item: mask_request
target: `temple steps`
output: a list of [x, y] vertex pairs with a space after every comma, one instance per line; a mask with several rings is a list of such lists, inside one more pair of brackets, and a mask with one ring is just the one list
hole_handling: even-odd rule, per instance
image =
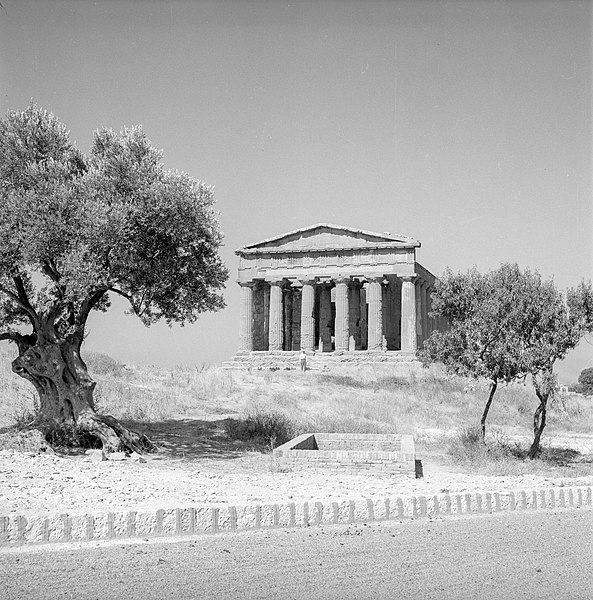
[[[400, 367], [407, 373], [421, 371], [423, 367], [414, 354], [398, 351], [381, 352], [349, 351], [336, 352], [319, 352], [307, 354], [307, 370], [327, 370], [333, 367], [350, 365], [354, 366], [377, 365]], [[222, 368], [244, 370], [250, 369], [259, 370], [296, 370], [300, 369], [298, 351], [255, 351], [247, 353], [240, 353], [234, 356], [228, 361], [222, 362]]]

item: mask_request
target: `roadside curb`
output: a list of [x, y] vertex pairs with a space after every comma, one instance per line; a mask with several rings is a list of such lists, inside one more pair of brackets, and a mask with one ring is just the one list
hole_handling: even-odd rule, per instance
[[0, 516], [0, 548], [47, 543], [95, 541], [174, 536], [192, 536], [253, 530], [310, 527], [325, 525], [440, 517], [450, 515], [488, 514], [502, 512], [579, 508], [592, 506], [592, 487], [557, 487], [537, 490], [456, 494], [445, 494], [332, 501], [313, 501], [259, 504], [229, 505], [199, 505], [183, 508], [173, 508], [103, 511], [75, 514], [18, 515]]

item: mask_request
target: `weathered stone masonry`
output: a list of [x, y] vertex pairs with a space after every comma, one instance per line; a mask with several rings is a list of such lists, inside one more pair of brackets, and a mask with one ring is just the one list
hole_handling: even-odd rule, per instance
[[413, 354], [426, 338], [442, 325], [430, 316], [430, 297], [436, 278], [416, 261], [416, 250], [421, 242], [400, 235], [381, 234], [328, 224], [317, 224], [240, 248], [235, 252], [240, 258], [238, 283], [241, 287], [240, 336], [239, 352], [271, 351], [372, 352], [396, 351]]

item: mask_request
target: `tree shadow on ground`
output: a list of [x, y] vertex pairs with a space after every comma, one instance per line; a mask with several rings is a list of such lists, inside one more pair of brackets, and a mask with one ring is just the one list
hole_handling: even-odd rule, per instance
[[126, 421], [125, 425], [143, 433], [158, 447], [156, 454], [164, 458], [183, 459], [235, 459], [243, 457], [246, 452], [260, 451], [264, 449], [253, 442], [230, 439], [225, 432], [224, 425], [226, 419], [214, 420], [188, 419], [171, 419], [163, 421], [147, 423], [141, 422]]

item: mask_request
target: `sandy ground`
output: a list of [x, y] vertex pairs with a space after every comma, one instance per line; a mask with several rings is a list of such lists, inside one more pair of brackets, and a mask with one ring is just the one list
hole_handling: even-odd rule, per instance
[[270, 456], [259, 453], [248, 453], [240, 458], [195, 460], [162, 458], [153, 458], [143, 464], [126, 461], [91, 462], [82, 457], [35, 455], [3, 450], [0, 454], [0, 514], [20, 513], [71, 512], [121, 508], [176, 507], [205, 503], [225, 503], [268, 502], [410, 495], [483, 491], [506, 491], [514, 489], [535, 489], [567, 485], [593, 485], [593, 476], [574, 478], [554, 478], [530, 475], [493, 477], [454, 472], [429, 460], [424, 463], [424, 479], [383, 474], [357, 474], [334, 471], [303, 471], [281, 472], [276, 469]]
[[37, 454], [0, 449], [0, 515], [19, 513], [74, 512], [122, 508], [178, 507], [206, 503], [223, 503], [274, 502], [436, 494], [547, 488], [551, 486], [593, 485], [593, 475], [577, 478], [528, 475], [493, 477], [462, 472], [446, 464], [437, 457], [418, 455], [423, 461], [424, 479], [380, 473], [348, 473], [335, 470], [320, 471], [300, 470], [284, 471], [275, 464], [271, 455], [249, 450], [249, 444], [228, 440], [222, 431], [220, 421], [186, 419], [169, 421], [153, 425], [145, 432], [161, 446], [158, 453], [147, 456], [147, 462], [117, 461], [94, 462], [84, 455]]

